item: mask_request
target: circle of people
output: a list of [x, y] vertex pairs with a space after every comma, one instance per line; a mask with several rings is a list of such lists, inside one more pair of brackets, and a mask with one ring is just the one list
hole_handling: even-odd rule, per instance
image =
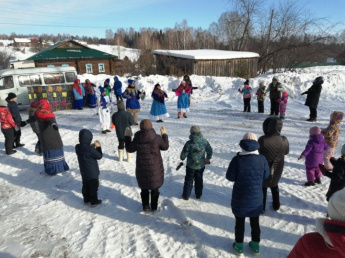
[[[260, 234], [259, 216], [265, 212], [268, 187], [272, 195], [272, 206], [275, 211], [280, 210], [279, 183], [284, 167], [284, 156], [289, 153], [289, 143], [286, 137], [281, 135], [287, 100], [287, 95], [275, 76], [267, 91], [261, 82], [256, 94], [259, 104], [259, 113], [263, 112], [263, 103], [265, 95], [269, 90], [271, 101], [271, 114], [263, 123], [264, 135], [259, 138], [253, 133], [246, 133], [240, 142], [241, 150], [232, 159], [226, 173], [226, 179], [234, 183], [232, 193], [231, 206], [235, 219], [235, 241], [232, 246], [235, 254], [243, 255], [244, 244], [245, 218], [249, 216], [251, 229], [251, 240], [248, 245], [254, 254], [260, 254]], [[328, 203], [328, 218], [317, 220], [317, 231], [303, 235], [287, 257], [316, 257], [322, 253], [330, 257], [344, 257], [345, 217], [345, 143], [341, 149], [341, 158], [335, 159], [334, 155], [344, 113], [335, 110], [330, 116], [329, 125], [324, 129], [314, 126], [309, 129], [309, 139], [304, 150], [298, 159], [305, 159], [307, 187], [321, 184], [321, 175], [331, 178], [326, 197]], [[133, 136], [131, 126], [138, 125], [138, 114], [140, 110], [139, 99], [145, 98], [145, 93], [136, 89], [134, 80], [128, 79], [128, 88], [122, 93], [120, 82], [115, 76], [114, 92], [116, 96], [118, 111], [110, 118], [107, 96], [111, 90], [108, 78], [99, 89], [101, 93], [99, 114], [102, 125], [102, 133], [110, 132], [109, 124], [114, 124], [118, 141], [118, 160], [122, 163], [126, 149], [127, 161], [131, 163], [132, 153], [137, 152], [135, 173], [140, 192], [143, 211], [156, 211], [158, 207], [159, 190], [164, 180], [164, 167], [161, 152], [169, 148], [168, 136], [165, 128], [161, 127], [159, 136], [155, 131], [149, 119], [143, 119], [140, 123], [140, 129]], [[43, 156], [45, 173], [52, 175], [70, 170], [65, 160], [62, 142], [55, 116], [48, 101], [44, 99], [31, 103], [28, 120], [22, 121], [14, 93], [9, 93], [6, 100], [0, 100], [0, 112], [1, 130], [5, 137], [5, 148], [7, 156], [16, 153], [15, 149], [25, 145], [21, 142], [21, 128], [29, 123], [38, 138], [34, 151]], [[182, 194], [182, 198], [188, 202], [194, 186], [195, 198], [201, 199], [203, 191], [203, 174], [206, 165], [210, 163], [213, 152], [210, 143], [204, 138], [200, 127], [195, 125], [190, 128], [190, 135], [181, 152], [180, 158], [183, 162], [186, 158], [186, 172]], [[100, 172], [97, 161], [103, 157], [101, 143], [97, 140], [92, 143], [93, 135], [88, 129], [82, 129], [79, 133], [79, 142], [75, 147], [82, 179], [82, 193], [84, 203], [94, 207], [102, 203], [98, 196], [99, 178]], [[316, 121], [317, 114], [316, 110], [323, 82], [323, 77], [316, 77], [312, 87], [302, 94], [309, 94], [305, 104], [310, 107], [310, 118], [306, 121]], [[161, 123], [163, 118], [168, 116], [163, 102], [167, 95], [157, 83], [152, 93], [153, 102], [150, 114]], [[189, 105], [189, 95], [193, 87], [185, 79], [175, 91], [178, 98], [178, 118], [187, 114]], [[94, 85], [87, 79], [84, 86], [80, 88], [80, 82], [77, 78], [73, 88], [77, 95], [83, 96], [83, 90], [88, 91], [87, 102], [90, 108], [97, 107]], [[250, 101], [247, 100], [251, 90], [247, 79], [243, 88], [238, 90], [244, 97], [244, 112], [250, 112]], [[74, 105], [76, 109], [83, 109], [83, 98], [76, 97]], [[126, 107], [123, 101], [123, 97], [127, 99]], [[177, 169], [183, 165], [182, 161]]]

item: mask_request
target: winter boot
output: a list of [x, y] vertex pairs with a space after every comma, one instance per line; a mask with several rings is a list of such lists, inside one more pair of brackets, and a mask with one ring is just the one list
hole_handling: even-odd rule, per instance
[[141, 197], [142, 201], [143, 211], [148, 211], [150, 210], [149, 205], [149, 192], [147, 191], [142, 191], [141, 193]]
[[275, 211], [279, 210], [280, 206], [280, 203], [279, 192], [275, 192], [273, 193], [272, 194], [273, 204], [273, 208]]
[[132, 161], [132, 157], [133, 159], [132, 154], [133, 153], [128, 153], [127, 151], [127, 162], [131, 163]]
[[314, 183], [319, 184], [321, 184], [321, 179], [320, 178], [316, 178], [314, 182]]
[[151, 191], [151, 209], [152, 211], [156, 211], [158, 206], [158, 199], [160, 194], [158, 190], [153, 190], [155, 191]]
[[[122, 162], [123, 161], [124, 151], [123, 149], [118, 149], [119, 162]], [[128, 153], [127, 156], [128, 158]]]
[[312, 181], [309, 181], [305, 183], [305, 186], [313, 186], [316, 184]]
[[243, 243], [240, 243], [234, 242], [233, 245], [232, 244], [234, 250], [237, 255], [242, 256], [243, 256]]
[[258, 255], [259, 253], [259, 242], [251, 241], [249, 242], [249, 246], [252, 251], [255, 255]]

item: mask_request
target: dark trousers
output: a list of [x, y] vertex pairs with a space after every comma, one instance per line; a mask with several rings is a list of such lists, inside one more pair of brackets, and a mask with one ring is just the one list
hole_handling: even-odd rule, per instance
[[125, 148], [125, 140], [123, 139], [118, 139], [119, 142], [118, 149], [122, 149], [121, 150]]
[[122, 101], [123, 101], [122, 95], [116, 95], [116, 98], [117, 102]]
[[[243, 217], [239, 217], [235, 216], [235, 241], [238, 243], [243, 243], [244, 238], [245, 224], [245, 218]], [[260, 242], [260, 234], [261, 234], [259, 222], [259, 217], [250, 217], [251, 235], [251, 237], [252, 241], [259, 242]]]
[[186, 167], [186, 173], [183, 190], [183, 194], [182, 195], [184, 199], [189, 199], [193, 187], [193, 183], [195, 180], [195, 194], [197, 198], [200, 198], [202, 194], [203, 186], [203, 174], [205, 167], [197, 170]]
[[[274, 187], [270, 187], [272, 195], [273, 201], [273, 203], [279, 202], [279, 187], [278, 185]], [[263, 211], [265, 211], [267, 195], [267, 187], [262, 187], [263, 193]]]
[[20, 143], [21, 133], [21, 129], [18, 125], [19, 130], [17, 131], [15, 131], [15, 139], [14, 140], [15, 146], [19, 145], [21, 142]]
[[317, 109], [312, 107], [309, 107], [310, 111], [310, 118], [312, 119], [317, 118]]
[[[151, 190], [151, 210], [157, 210], [159, 195], [160, 195], [159, 188]], [[150, 202], [150, 193], [149, 189], [141, 189], [141, 196], [143, 208], [145, 206], [149, 206]]]
[[251, 111], [251, 107], [250, 104], [251, 98], [245, 98], [243, 99], [244, 103], [244, 112], [250, 112]]
[[39, 154], [43, 153], [43, 148], [40, 137], [40, 134], [36, 133], [36, 134], [38, 138], [38, 140], [35, 146], [35, 152]]
[[271, 106], [270, 115], [278, 115], [279, 113], [279, 103], [275, 100], [277, 99], [271, 99]]
[[10, 154], [8, 153], [12, 152], [15, 138], [15, 132], [14, 128], [10, 128], [8, 129], [1, 129], [2, 133], [4, 134], [5, 142], [5, 148], [6, 154]]
[[264, 101], [258, 101], [258, 113], [264, 113]]
[[92, 204], [90, 205], [97, 204], [98, 200], [98, 195], [99, 179], [91, 179], [89, 180], [82, 180], [82, 193], [85, 204], [86, 203], [90, 202]]

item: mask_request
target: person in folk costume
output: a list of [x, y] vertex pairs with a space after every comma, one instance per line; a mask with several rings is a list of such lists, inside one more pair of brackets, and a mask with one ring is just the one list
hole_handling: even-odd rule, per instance
[[109, 104], [109, 96], [106, 95], [106, 88], [100, 86], [99, 89], [101, 94], [100, 97], [100, 102], [99, 112], [99, 117], [102, 129], [102, 134], [105, 134], [112, 131], [110, 129], [111, 123], [111, 114], [108, 106]]
[[312, 122], [316, 122], [317, 118], [317, 108], [319, 101], [320, 96], [322, 89], [322, 85], [324, 82], [324, 80], [322, 76], [318, 76], [313, 82], [313, 85], [306, 91], [301, 94], [302, 95], [306, 94], [308, 95], [305, 102], [305, 105], [310, 107], [309, 108], [310, 112], [309, 119], [307, 119], [307, 121]]
[[280, 117], [281, 119], [285, 119], [285, 115], [288, 99], [288, 93], [289, 92], [285, 91], [282, 93], [282, 97], [276, 101], [279, 103], [279, 109]]
[[244, 83], [244, 87], [241, 89], [240, 87], [238, 90], [239, 93], [243, 94], [244, 108], [243, 112], [250, 112], [251, 110], [250, 102], [251, 100], [251, 93], [252, 89], [249, 84], [249, 80], [246, 80]]
[[122, 101], [123, 101], [122, 94], [122, 83], [119, 79], [118, 76], [115, 76], [114, 79], [114, 83], [113, 90], [116, 97], [117, 102]]
[[12, 115], [7, 107], [7, 102], [4, 100], [0, 100], [0, 114], [1, 130], [4, 136], [5, 140], [5, 150], [7, 155], [11, 155], [17, 152], [16, 150], [13, 150], [13, 147], [15, 138], [15, 134], [16, 130], [19, 130], [19, 128], [13, 119]]
[[38, 123], [39, 129], [40, 138], [42, 143], [43, 150], [44, 164], [45, 172], [49, 175], [55, 175], [62, 172], [69, 170], [69, 167], [65, 160], [64, 155], [63, 145], [54, 113], [53, 113], [49, 103], [46, 99], [41, 99], [35, 114]]
[[182, 81], [178, 88], [175, 91], [176, 96], [178, 96], [177, 106], [178, 110], [178, 114], [177, 118], [180, 118], [183, 114], [183, 117], [187, 118], [187, 117], [186, 113], [189, 112], [189, 95], [192, 89], [192, 87], [188, 85], [185, 81]]
[[127, 99], [126, 102], [126, 110], [132, 114], [133, 116], [134, 121], [134, 125], [138, 125], [138, 117], [140, 110], [140, 106], [139, 99], [144, 99], [145, 97], [145, 92], [143, 91], [139, 91], [135, 86], [135, 81], [131, 79], [128, 79], [128, 85], [127, 89], [123, 92], [123, 97]]
[[74, 108], [80, 110], [82, 110], [84, 105], [83, 102], [83, 98], [85, 94], [84, 87], [80, 84], [80, 80], [78, 79], [77, 78], [74, 82], [73, 88], [74, 100]]
[[92, 83], [91, 83], [89, 79], [86, 79], [84, 85], [85, 92], [87, 93], [87, 103], [90, 108], [96, 108], [97, 104], [97, 100], [95, 92], [94, 87], [97, 87]]
[[157, 83], [154, 87], [154, 89], [152, 93], [153, 102], [151, 108], [150, 114], [152, 118], [156, 120], [158, 122], [163, 122], [163, 120], [161, 119], [168, 118], [169, 116], [165, 104], [165, 98], [168, 98], [167, 94], [161, 88], [160, 84]]
[[270, 93], [270, 101], [271, 103], [270, 116], [278, 116], [279, 110], [279, 103], [276, 101], [281, 98], [281, 92], [285, 90], [284, 89], [283, 85], [279, 82], [277, 77], [275, 76], [274, 76], [271, 83], [270, 83], [266, 92], [266, 95], [269, 91]]
[[[136, 165], [136, 170], [135, 172], [138, 185], [141, 189], [141, 197], [143, 210], [146, 211], [156, 211], [158, 207], [159, 189], [163, 184], [164, 180], [164, 169], [163, 160], [160, 152], [169, 149], [169, 143], [168, 136], [164, 127], [160, 128], [161, 135], [156, 134], [155, 130], [153, 129], [151, 121], [147, 119], [143, 119], [140, 124], [140, 130], [135, 133], [132, 141], [132, 132], [130, 128], [126, 128], [125, 133], [125, 146], [128, 153], [137, 152]], [[150, 203], [150, 194], [151, 196], [151, 206]]]
[[189, 105], [190, 107], [190, 102], [191, 96], [193, 93], [193, 87], [192, 82], [189, 75], [184, 75], [183, 80], [184, 82], [185, 80], [186, 84], [190, 86], [191, 88], [192, 86], [192, 88], [189, 94]]
[[104, 82], [104, 83], [103, 87], [106, 93], [106, 96], [111, 97], [111, 93], [112, 89], [110, 85], [110, 80], [108, 77]]
[[258, 88], [256, 93], [257, 97], [258, 105], [258, 113], [264, 113], [264, 107], [265, 93], [266, 87], [263, 82], [260, 82], [259, 84], [259, 88]]
[[[118, 148], [119, 162], [123, 162], [125, 143], [125, 130], [128, 126], [130, 128], [134, 123], [133, 117], [130, 113], [125, 110], [125, 105], [123, 101], [120, 101], [117, 103], [118, 111], [113, 114], [112, 117], [112, 122], [115, 126], [116, 133], [118, 140], [119, 143]], [[127, 161], [131, 163], [132, 157], [131, 153], [127, 153]]]

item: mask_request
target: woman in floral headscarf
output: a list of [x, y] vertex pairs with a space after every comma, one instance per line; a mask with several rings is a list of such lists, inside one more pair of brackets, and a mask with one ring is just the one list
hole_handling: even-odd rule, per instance
[[84, 88], [80, 84], [80, 80], [78, 79], [76, 79], [73, 86], [74, 102], [74, 108], [80, 110], [84, 109], [83, 108], [83, 98], [85, 94]]
[[187, 117], [186, 113], [189, 112], [189, 94], [191, 93], [192, 89], [192, 87], [188, 85], [185, 81], [182, 81], [178, 88], [175, 91], [176, 96], [178, 96], [177, 106], [178, 110], [178, 117], [176, 118], [180, 118], [182, 115], [183, 113], [183, 117], [187, 118]]
[[60, 136], [58, 126], [56, 122], [55, 116], [51, 109], [49, 102], [45, 99], [41, 99], [39, 102], [38, 107], [35, 113], [37, 120], [39, 128], [40, 138], [43, 149], [44, 164], [45, 172], [50, 175], [55, 175], [62, 172], [69, 170], [69, 166], [65, 161], [63, 147], [63, 143]]
[[166, 118], [169, 117], [165, 104], [165, 98], [168, 98], [167, 93], [162, 90], [160, 85], [157, 83], [155, 86], [151, 96], [152, 96], [153, 100], [150, 113], [151, 117], [157, 121], [158, 122], [163, 122], [162, 118]]

